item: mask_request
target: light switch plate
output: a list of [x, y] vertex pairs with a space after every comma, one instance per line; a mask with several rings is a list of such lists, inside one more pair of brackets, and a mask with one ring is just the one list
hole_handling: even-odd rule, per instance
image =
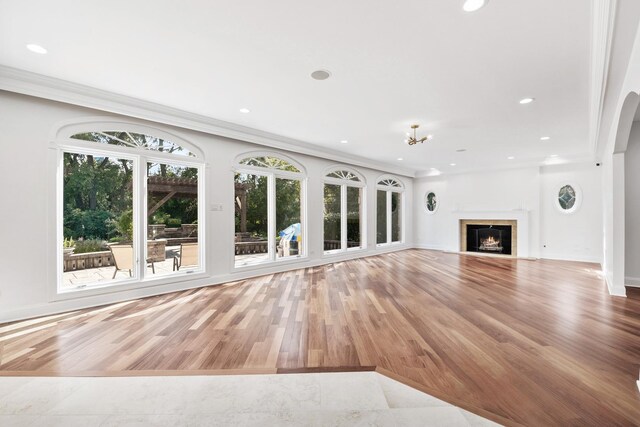
[[210, 209], [212, 211], [222, 211], [223, 209], [223, 205], [221, 204], [211, 204]]

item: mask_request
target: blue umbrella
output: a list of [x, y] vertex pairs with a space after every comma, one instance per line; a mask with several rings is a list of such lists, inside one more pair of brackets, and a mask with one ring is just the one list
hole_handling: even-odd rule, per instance
[[295, 240], [299, 240], [301, 236], [301, 225], [300, 223], [296, 223], [291, 225], [285, 229], [279, 232], [279, 235], [282, 239], [287, 240], [291, 240], [295, 238]]

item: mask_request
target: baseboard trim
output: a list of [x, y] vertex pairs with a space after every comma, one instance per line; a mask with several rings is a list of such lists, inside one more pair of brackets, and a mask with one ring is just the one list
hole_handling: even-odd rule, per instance
[[522, 260], [526, 260], [533, 261], [538, 259], [534, 257], [525, 257], [509, 255], [501, 255], [489, 253], [473, 252], [467, 252], [448, 250], [443, 251], [446, 253], [464, 256], [471, 256], [493, 258], [501, 259]]
[[607, 287], [608, 291], [611, 296], [626, 297], [626, 290], [624, 286], [623, 285], [621, 289], [615, 287], [613, 284], [613, 278], [610, 274], [606, 274], [605, 276], [605, 280]]
[[640, 287], [640, 278], [634, 277], [625, 277], [625, 286], [634, 287]]
[[79, 293], [75, 299], [64, 299], [31, 305], [10, 310], [3, 310], [0, 316], [0, 324], [17, 321], [22, 321], [38, 317], [54, 315], [74, 311], [98, 307], [160, 295], [239, 281], [294, 270], [314, 267], [406, 250], [414, 248], [412, 243], [404, 243], [378, 247], [357, 252], [349, 252], [343, 255], [309, 259], [304, 262], [287, 264], [279, 266], [269, 265], [262, 268], [233, 272], [221, 275], [212, 275], [187, 282], [183, 281], [155, 286], [151, 286], [91, 295]]
[[602, 264], [602, 260], [596, 256], [574, 257], [568, 257], [564, 254], [556, 253], [557, 254], [552, 253], [539, 256], [541, 259], [545, 259], [566, 261], [581, 262], [593, 263]]
[[436, 250], [437, 251], [445, 251], [445, 249], [444, 247], [439, 245], [421, 244], [415, 244], [413, 247], [416, 249]]

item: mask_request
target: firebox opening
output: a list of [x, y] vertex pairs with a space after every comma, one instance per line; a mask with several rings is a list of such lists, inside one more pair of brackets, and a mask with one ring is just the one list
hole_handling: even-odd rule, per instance
[[512, 228], [510, 225], [481, 225], [467, 224], [467, 251], [474, 252], [478, 252], [495, 254], [512, 255], [512, 244], [511, 240]]

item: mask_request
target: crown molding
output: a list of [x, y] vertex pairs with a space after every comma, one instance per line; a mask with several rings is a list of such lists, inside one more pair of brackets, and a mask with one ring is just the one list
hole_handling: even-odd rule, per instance
[[316, 146], [310, 143], [247, 127], [151, 102], [110, 92], [79, 84], [15, 68], [0, 65], [0, 89], [22, 94], [146, 120], [228, 138], [254, 143], [264, 146], [322, 158], [350, 165], [368, 168], [409, 177], [415, 177], [417, 171], [410, 169], [371, 160], [366, 158]]
[[436, 173], [428, 171], [418, 171], [414, 178], [414, 182], [442, 179], [449, 176], [500, 172], [517, 170], [562, 167], [582, 165], [592, 165], [595, 160], [595, 156], [590, 153], [570, 156], [564, 156], [556, 162], [551, 159], [543, 160], [533, 160], [517, 162], [509, 165], [495, 166], [489, 169], [480, 167], [463, 168]]
[[592, 0], [591, 54], [590, 69], [590, 93], [589, 142], [592, 153], [596, 154], [598, 137], [600, 130], [606, 90], [610, 62], [613, 33], [615, 24], [616, 0]]

